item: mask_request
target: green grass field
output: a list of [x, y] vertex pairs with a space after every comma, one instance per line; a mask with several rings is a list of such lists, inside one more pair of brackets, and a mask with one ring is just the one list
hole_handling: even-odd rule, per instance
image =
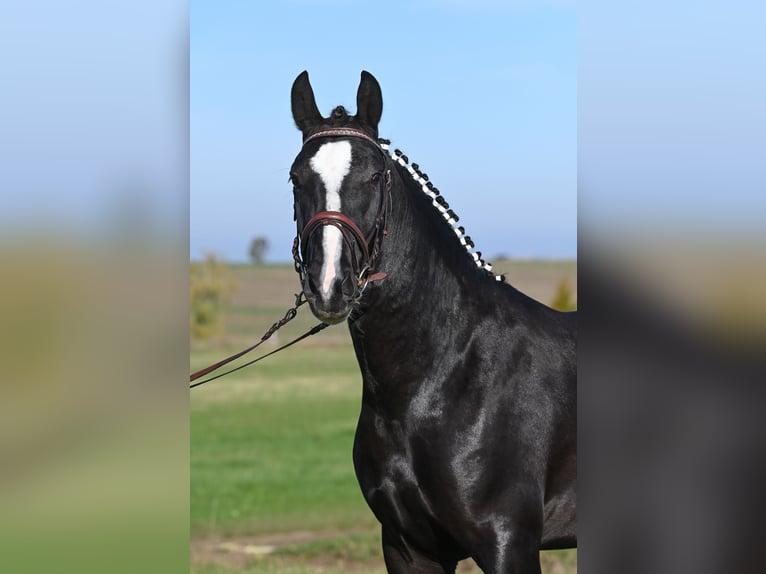
[[[351, 451], [361, 396], [361, 381], [345, 324], [325, 331], [258, 364], [191, 391], [191, 485], [190, 489], [192, 572], [196, 574], [271, 573], [301, 574], [384, 573], [377, 523], [363, 500], [354, 474]], [[298, 280], [290, 267], [231, 267], [239, 285], [226, 318], [227, 333], [212, 344], [195, 344], [190, 361], [191, 371], [202, 367], [256, 340], [291, 304]], [[545, 262], [527, 269], [527, 280], [552, 293], [562, 276], [577, 279], [573, 262], [555, 264]], [[544, 572], [576, 573], [576, 551], [542, 552]], [[296, 320], [263, 346], [269, 350], [317, 322], [305, 307]], [[470, 561], [461, 566], [460, 572], [479, 572]]]
[[351, 461], [351, 449], [359, 406], [360, 387], [354, 359], [347, 348], [315, 348], [291, 349], [273, 357], [256, 372], [241, 372], [196, 390], [192, 397], [191, 453], [192, 461], [191, 509], [192, 535], [197, 536], [256, 534], [328, 527], [350, 527], [371, 522], [356, 484]]

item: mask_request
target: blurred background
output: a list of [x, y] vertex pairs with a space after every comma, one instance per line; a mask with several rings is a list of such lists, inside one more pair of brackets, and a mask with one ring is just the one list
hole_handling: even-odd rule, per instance
[[3, 6], [0, 21], [0, 309], [0, 511], [0, 572], [170, 572], [188, 569], [188, 393], [185, 382], [188, 371], [188, 5], [184, 2], [103, 3], [87, 1], [74, 3], [40, 2]]

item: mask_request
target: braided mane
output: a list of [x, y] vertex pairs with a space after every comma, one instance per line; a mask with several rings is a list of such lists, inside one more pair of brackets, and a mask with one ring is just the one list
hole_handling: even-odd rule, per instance
[[475, 249], [475, 245], [470, 236], [466, 235], [463, 226], [457, 226], [459, 218], [452, 209], [436, 187], [429, 181], [428, 175], [420, 170], [420, 166], [416, 163], [409, 164], [409, 158], [398, 149], [390, 152], [390, 140], [379, 138], [378, 142], [382, 150], [409, 173], [415, 183], [419, 184], [422, 191], [431, 201], [431, 205], [435, 208], [457, 237], [459, 241], [478, 268], [484, 270], [497, 281], [506, 282], [505, 275], [497, 275], [493, 273], [491, 264], [481, 258], [481, 252]]

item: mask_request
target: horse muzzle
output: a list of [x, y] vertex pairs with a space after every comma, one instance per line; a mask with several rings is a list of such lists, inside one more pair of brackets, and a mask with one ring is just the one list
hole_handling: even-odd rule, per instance
[[[356, 283], [354, 278], [347, 274], [341, 277], [334, 277], [328, 280], [327, 278], [309, 271], [306, 275], [303, 290], [312, 312], [318, 319], [327, 324], [336, 324], [345, 320], [349, 314], [353, 306], [356, 294]], [[318, 281], [313, 277], [319, 277]]]

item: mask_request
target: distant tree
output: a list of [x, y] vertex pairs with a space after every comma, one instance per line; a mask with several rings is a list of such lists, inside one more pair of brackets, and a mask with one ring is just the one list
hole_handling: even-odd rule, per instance
[[574, 298], [572, 288], [570, 287], [568, 279], [565, 276], [559, 283], [553, 299], [551, 303], [551, 308], [561, 311], [571, 311], [576, 310], [577, 306], [576, 302]]
[[269, 244], [267, 238], [258, 236], [251, 241], [249, 251], [249, 255], [252, 262], [257, 265], [263, 263], [267, 250], [268, 252]]
[[192, 337], [201, 340], [208, 339], [221, 333], [223, 329], [223, 314], [236, 287], [236, 282], [229, 268], [213, 255], [207, 254], [203, 262], [190, 262], [190, 328]]

